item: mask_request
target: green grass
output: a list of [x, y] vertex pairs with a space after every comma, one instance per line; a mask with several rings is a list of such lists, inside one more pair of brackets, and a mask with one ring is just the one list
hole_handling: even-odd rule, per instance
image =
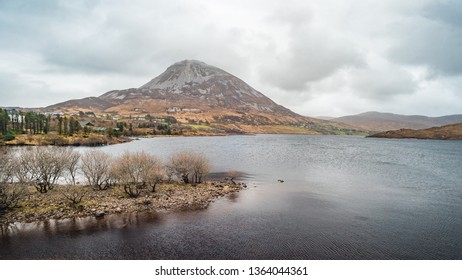
[[213, 129], [209, 126], [204, 124], [185, 124], [183, 125], [188, 126], [195, 129], [202, 130], [209, 130]]

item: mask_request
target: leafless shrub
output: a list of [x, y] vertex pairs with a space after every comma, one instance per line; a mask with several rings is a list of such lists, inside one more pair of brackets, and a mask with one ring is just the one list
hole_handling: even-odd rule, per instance
[[10, 209], [16, 207], [20, 200], [24, 197], [24, 193], [25, 187], [21, 185], [13, 183], [0, 183], [0, 211], [3, 210]]
[[119, 184], [123, 186], [125, 193], [132, 197], [138, 196], [143, 188], [150, 187], [153, 193], [155, 191], [156, 185], [161, 181], [164, 176], [162, 165], [160, 160], [156, 157], [143, 152], [136, 152], [134, 153], [126, 152], [116, 159], [111, 167], [111, 175]]
[[0, 153], [2, 160], [0, 167], [0, 210], [4, 210], [9, 209], [16, 207], [19, 202], [23, 196], [24, 191], [24, 187], [18, 185], [12, 182], [14, 174], [14, 160], [8, 152], [7, 148], [0, 147]]
[[77, 172], [79, 171], [80, 153], [76, 151], [69, 148], [68, 148], [66, 152], [66, 153], [62, 155], [65, 156], [66, 160], [65, 161], [65, 170], [66, 180], [68, 184], [72, 184], [74, 185], [76, 184], [76, 180]]
[[201, 154], [185, 151], [173, 155], [170, 160], [170, 169], [185, 183], [192, 183], [194, 184], [201, 183], [205, 176], [209, 173], [211, 168], [209, 160]]
[[0, 184], [3, 183], [7, 183], [11, 181], [14, 175], [14, 161], [11, 154], [7, 152], [9, 150], [5, 147], [0, 146], [0, 156], [1, 160], [0, 167]]
[[87, 195], [87, 190], [85, 187], [77, 185], [67, 185], [59, 187], [59, 191], [66, 200], [70, 203], [72, 207], [75, 207], [82, 202], [83, 198]]
[[88, 151], [83, 154], [80, 168], [88, 184], [93, 187], [98, 189], [103, 190], [107, 189], [110, 185], [111, 178], [109, 171], [111, 163], [111, 159], [110, 155], [102, 151], [93, 151]]
[[138, 197], [141, 193], [141, 191], [144, 187], [145, 189], [145, 184], [141, 183], [135, 183], [131, 182], [129, 183], [122, 183], [122, 186], [125, 193], [130, 197]]
[[242, 173], [237, 171], [230, 171], [226, 173], [227, 178], [226, 176], [224, 179], [225, 182], [233, 185], [237, 185], [237, 184], [234, 180], [242, 175]]
[[37, 190], [41, 193], [47, 193], [58, 181], [63, 175], [67, 161], [67, 155], [70, 150], [66, 148], [38, 146], [21, 150], [19, 153], [15, 166], [16, 176], [19, 182], [30, 183], [34, 183]]
[[22, 150], [20, 150], [16, 156], [12, 158], [12, 160], [11, 164], [13, 165], [14, 175], [14, 176], [19, 183], [32, 183], [34, 179], [34, 175], [32, 171], [33, 167], [32, 168], [32, 164], [31, 160], [27, 157], [32, 153], [29, 147]]

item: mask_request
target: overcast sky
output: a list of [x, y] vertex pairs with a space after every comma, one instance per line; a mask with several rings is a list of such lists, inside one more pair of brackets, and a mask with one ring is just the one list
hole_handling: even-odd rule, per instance
[[338, 116], [374, 110], [404, 114], [421, 114], [433, 116], [462, 113], [462, 1], [398, 0], [353, 0], [349, 1], [319, 0], [251, 0], [218, 1], [214, 0], [194, 0], [66, 1], [36, 1], [0, 0], [0, 106], [40, 107], [71, 99], [100, 95], [110, 90], [139, 87], [161, 73], [171, 64], [186, 59], [195, 59], [220, 68], [240, 78], [278, 103], [304, 115], [315, 116]]

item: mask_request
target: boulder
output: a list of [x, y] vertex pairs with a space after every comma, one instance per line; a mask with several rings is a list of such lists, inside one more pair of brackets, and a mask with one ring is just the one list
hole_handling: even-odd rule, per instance
[[94, 211], [94, 216], [97, 218], [101, 218], [105, 216], [107, 214], [103, 211], [96, 211], [95, 213]]

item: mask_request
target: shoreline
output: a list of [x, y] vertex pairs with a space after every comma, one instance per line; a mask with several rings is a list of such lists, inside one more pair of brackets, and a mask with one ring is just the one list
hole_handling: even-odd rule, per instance
[[124, 136], [118, 137], [107, 137], [103, 135], [80, 136], [76, 137], [62, 137], [55, 135], [51, 137], [48, 135], [34, 135], [30, 137], [26, 135], [19, 135], [13, 140], [8, 141], [0, 140], [0, 146], [12, 147], [31, 146], [51, 146], [74, 147], [99, 147], [132, 142], [137, 137], [128, 137]]
[[25, 136], [23, 137], [18, 137], [17, 139], [9, 141], [0, 141], [0, 146], [13, 147], [51, 146], [74, 147], [99, 147], [108, 146], [127, 143], [141, 139], [159, 138], [182, 137], [220, 137], [242, 135], [248, 135], [253, 136], [257, 134], [246, 133], [238, 134], [215, 134], [211, 133], [209, 134], [205, 134], [197, 135], [193, 134], [171, 135], [143, 135], [125, 136], [119, 137], [105, 138], [101, 136], [93, 138], [100, 138], [93, 142], [79, 141], [75, 141], [75, 139], [63, 137], [60, 142], [55, 142], [49, 141], [44, 139], [43, 135], [38, 135], [32, 140], [25, 140]]
[[0, 227], [7, 227], [16, 223], [27, 223], [40, 222], [48, 220], [59, 220], [88, 217], [100, 218], [108, 215], [119, 214], [126, 214], [147, 212], [156, 213], [167, 213], [179, 211], [192, 211], [206, 209], [210, 203], [229, 194], [236, 193], [248, 187], [243, 183], [236, 183], [220, 181], [211, 181], [194, 186], [175, 182], [159, 184], [154, 192], [148, 189], [144, 190], [140, 196], [136, 198], [127, 197], [121, 188], [117, 186], [106, 190], [96, 190], [86, 187], [86, 194], [81, 203], [73, 205], [64, 199], [63, 190], [68, 186], [58, 185], [48, 193], [44, 194], [37, 192], [33, 186], [27, 186], [25, 198], [15, 209], [0, 213]]

